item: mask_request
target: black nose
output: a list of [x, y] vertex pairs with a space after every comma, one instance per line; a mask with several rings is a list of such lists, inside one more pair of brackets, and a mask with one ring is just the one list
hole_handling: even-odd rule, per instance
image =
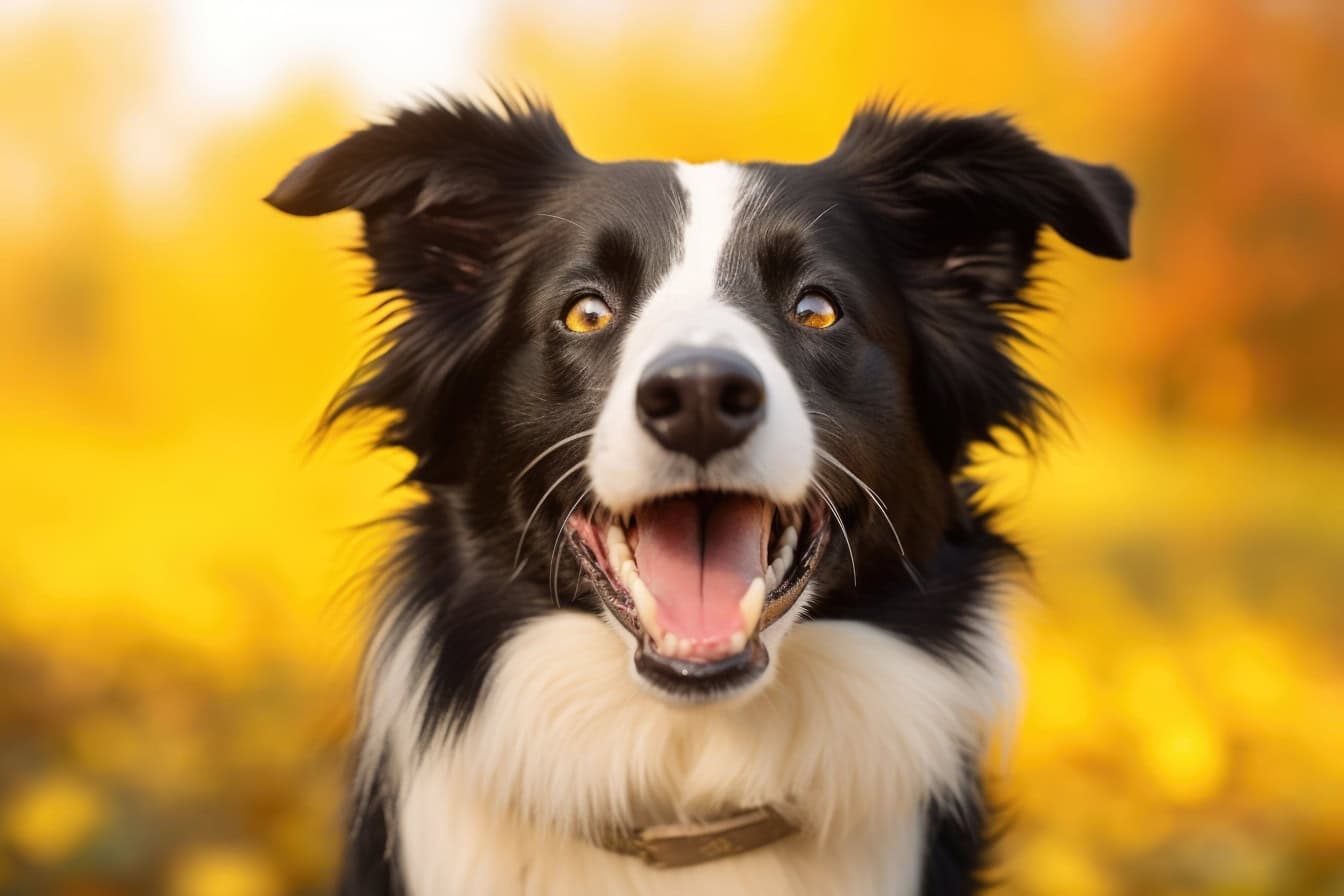
[[718, 453], [742, 443], [764, 417], [765, 389], [760, 372], [744, 357], [725, 348], [673, 348], [653, 360], [644, 371], [637, 390], [636, 403], [640, 423], [664, 447], [690, 456], [703, 463]]

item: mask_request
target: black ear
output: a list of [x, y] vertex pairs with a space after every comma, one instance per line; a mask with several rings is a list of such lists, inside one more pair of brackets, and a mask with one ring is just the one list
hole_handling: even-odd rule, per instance
[[1116, 168], [1089, 164], [1045, 151], [1001, 115], [945, 118], [922, 114], [899, 116], [886, 107], [872, 107], [857, 114], [829, 162], [839, 166], [870, 213], [874, 234], [901, 285], [915, 349], [914, 395], [934, 457], [949, 471], [962, 465], [971, 442], [996, 442], [995, 432], [1004, 428], [1028, 440], [1051, 410], [1051, 394], [1024, 371], [1013, 357], [1013, 344], [1024, 337], [1020, 314], [1037, 307], [1026, 293], [1042, 227], [1049, 226], [1070, 243], [1098, 256], [1120, 259], [1130, 256], [1129, 223], [1135, 196], [1129, 181]]
[[551, 189], [587, 161], [576, 152], [551, 110], [529, 101], [515, 103], [500, 97], [498, 109], [450, 99], [397, 113], [389, 123], [373, 125], [302, 161], [265, 200], [290, 215], [312, 216], [348, 208], [363, 214], [365, 251], [374, 262], [373, 292], [393, 291], [394, 311], [372, 354], [332, 402], [324, 419], [324, 428], [351, 412], [392, 412], [380, 442], [412, 450], [418, 460], [412, 479], [447, 483], [462, 474], [462, 453], [469, 437], [464, 428], [488, 378], [487, 359], [507, 334], [503, 304], [536, 209]]
[[941, 207], [958, 207], [982, 222], [1033, 228], [1048, 224], [1071, 243], [1097, 256], [1120, 259], [1129, 257], [1129, 221], [1135, 198], [1131, 183], [1115, 167], [1091, 164], [1046, 152], [1002, 115], [945, 118], [921, 114], [897, 117], [886, 107], [870, 107], [856, 114], [833, 157], [860, 177], [865, 193], [890, 208], [916, 214]]
[[452, 98], [397, 112], [389, 123], [373, 125], [300, 162], [264, 200], [279, 210], [298, 216], [314, 216], [348, 208], [366, 212], [394, 200], [412, 215], [456, 201], [478, 202], [502, 187], [521, 187], [552, 174], [548, 166], [580, 159], [552, 111], [528, 98], [518, 102], [500, 96], [498, 109]]

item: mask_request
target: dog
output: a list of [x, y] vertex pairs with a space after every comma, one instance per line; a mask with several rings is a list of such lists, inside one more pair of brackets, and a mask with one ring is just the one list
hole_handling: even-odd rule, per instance
[[577, 152], [551, 109], [534, 98], [500, 96], [486, 101], [440, 98], [397, 113], [300, 162], [266, 201], [300, 217], [358, 210], [375, 293], [390, 295], [380, 342], [331, 405], [323, 425], [366, 413], [381, 421], [380, 443], [415, 458], [405, 483], [417, 496], [384, 569], [381, 606], [367, 654], [340, 893], [427, 896], [510, 894], [964, 894], [983, 886], [993, 827], [980, 770], [989, 729], [1015, 701], [1015, 665], [1004, 635], [1005, 594], [1021, 583], [1025, 560], [966, 475], [970, 446], [1016, 437], [1031, 445], [1055, 413], [1054, 396], [1016, 360], [1043, 228], [1097, 257], [1128, 258], [1133, 189], [1120, 171], [1049, 153], [1000, 114], [956, 118], [875, 103], [859, 109], [831, 155], [810, 164], [595, 162]]

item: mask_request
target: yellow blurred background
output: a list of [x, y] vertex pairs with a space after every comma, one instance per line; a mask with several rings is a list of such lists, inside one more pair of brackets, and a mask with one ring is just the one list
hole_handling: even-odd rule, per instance
[[392, 506], [404, 458], [367, 456], [359, 433], [308, 451], [307, 437], [323, 404], [355, 362], [367, 338], [353, 219], [287, 220], [258, 201], [291, 164], [386, 108], [436, 86], [476, 91], [487, 78], [543, 91], [587, 155], [807, 160], [827, 153], [857, 103], [878, 93], [950, 111], [1010, 110], [1052, 149], [1125, 167], [1140, 189], [1132, 263], [1090, 260], [1056, 241], [1043, 292], [1059, 313], [1039, 321], [1047, 347], [1030, 360], [1071, 406], [1073, 429], [1039, 460], [985, 458], [1012, 528], [1036, 557], [1040, 599], [1018, 613], [1028, 686], [1019, 729], [992, 774], [1011, 819], [999, 868], [1008, 894], [1344, 894], [1344, 349], [1344, 4], [1333, 2], [1048, 0], [993, 2], [532, 0], [354, 3], [7, 1], [0, 9], [0, 866], [0, 893], [250, 896], [326, 892], [335, 869], [353, 670], [366, 619], [360, 577], [385, 535], [357, 527]]

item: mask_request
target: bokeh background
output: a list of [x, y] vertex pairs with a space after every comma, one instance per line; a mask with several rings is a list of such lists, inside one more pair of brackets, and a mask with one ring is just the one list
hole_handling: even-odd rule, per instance
[[249, 896], [323, 892], [333, 874], [353, 672], [366, 617], [360, 575], [386, 534], [358, 526], [392, 507], [404, 457], [368, 457], [357, 433], [308, 452], [307, 436], [324, 402], [355, 362], [368, 337], [353, 219], [287, 220], [258, 201], [296, 159], [433, 86], [478, 92], [488, 78], [543, 90], [588, 155], [807, 160], [827, 153], [857, 103], [879, 93], [946, 110], [1008, 109], [1053, 149], [1124, 166], [1140, 188], [1132, 263], [1104, 263], [1058, 243], [1043, 292], [1057, 309], [1031, 362], [1071, 405], [1073, 429], [1038, 460], [985, 458], [1012, 527], [1036, 556], [1040, 598], [1017, 613], [1028, 687], [1020, 724], [994, 774], [1013, 821], [1001, 852], [1005, 894], [1344, 894], [1344, 197], [1344, 4], [1331, 1], [1033, 0], [946, 4], [856, 0], [385, 2], [4, 2], [0, 7], [0, 825], [0, 893]]

